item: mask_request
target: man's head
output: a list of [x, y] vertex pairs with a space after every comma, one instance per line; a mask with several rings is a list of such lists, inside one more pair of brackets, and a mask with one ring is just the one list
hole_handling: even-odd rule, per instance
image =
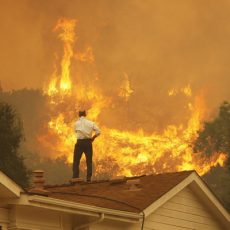
[[79, 112], [79, 117], [84, 116], [85, 118], [86, 114], [86, 111], [84, 110], [80, 111]]

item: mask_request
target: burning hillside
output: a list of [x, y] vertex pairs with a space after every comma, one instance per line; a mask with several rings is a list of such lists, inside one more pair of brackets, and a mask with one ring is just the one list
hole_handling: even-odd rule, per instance
[[[198, 95], [194, 96], [190, 84], [180, 89], [170, 89], [167, 93], [170, 98], [178, 94], [188, 98], [188, 103], [185, 105], [190, 116], [186, 123], [167, 126], [162, 133], [156, 133], [153, 125], [152, 130], [152, 134], [147, 133], [143, 128], [136, 131], [110, 127], [104, 124], [100, 117], [106, 109], [118, 105], [113, 101], [120, 100], [127, 109], [129, 100], [135, 92], [135, 88], [130, 81], [128, 74], [124, 72], [124, 76], [117, 91], [117, 95], [113, 97], [105, 96], [98, 83], [98, 76], [95, 65], [95, 58], [93, 54], [93, 49], [88, 45], [83, 53], [75, 50], [75, 44], [77, 44], [77, 37], [75, 33], [76, 27], [76, 21], [62, 18], [58, 22], [54, 29], [55, 32], [59, 32], [59, 38], [63, 44], [63, 55], [60, 61], [60, 65], [56, 64], [49, 84], [44, 89], [44, 94], [48, 97], [49, 105], [49, 112], [50, 120], [47, 126], [46, 132], [42, 134], [38, 137], [40, 143], [46, 150], [48, 156], [53, 157], [64, 155], [68, 157], [69, 162], [72, 162], [73, 149], [76, 139], [73, 127], [78, 109], [86, 109], [88, 112], [88, 117], [98, 123], [102, 131], [102, 135], [94, 142], [94, 151], [95, 175], [104, 174], [108, 172], [115, 175], [126, 175], [128, 176], [160, 172], [190, 170], [194, 169], [201, 175], [205, 174], [212, 167], [218, 164], [223, 165], [226, 158], [225, 153], [217, 153], [210, 157], [206, 157], [201, 153], [193, 153], [192, 146], [193, 141], [197, 138], [197, 132], [201, 127], [201, 122], [204, 117], [205, 106], [203, 97]], [[128, 110], [124, 110], [122, 118], [125, 126], [125, 122], [131, 122], [135, 114], [130, 114]], [[70, 70], [74, 68], [78, 69], [74, 73]], [[149, 120], [149, 126], [152, 126], [153, 121]], [[74, 59], [76, 66], [72, 65]], [[107, 120], [114, 119], [110, 116]]]

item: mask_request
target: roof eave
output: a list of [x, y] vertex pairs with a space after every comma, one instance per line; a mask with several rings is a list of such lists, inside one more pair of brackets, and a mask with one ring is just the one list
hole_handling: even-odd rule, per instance
[[38, 195], [34, 195], [22, 194], [20, 198], [11, 201], [11, 204], [19, 205], [23, 205], [36, 207], [63, 212], [74, 214], [86, 215], [88, 216], [99, 217], [101, 213], [103, 213], [106, 219], [112, 219], [121, 221], [125, 222], [136, 223], [141, 221], [142, 219], [142, 213], [135, 213], [124, 211], [105, 208], [89, 205], [79, 203], [52, 198]]

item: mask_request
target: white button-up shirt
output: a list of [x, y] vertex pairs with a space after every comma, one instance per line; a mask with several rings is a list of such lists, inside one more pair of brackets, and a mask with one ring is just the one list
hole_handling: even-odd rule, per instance
[[98, 135], [100, 134], [100, 130], [97, 125], [93, 122], [87, 119], [83, 116], [81, 116], [79, 120], [76, 121], [75, 126], [75, 130], [77, 137], [77, 139], [88, 139], [92, 138], [92, 135], [94, 131], [96, 135]]

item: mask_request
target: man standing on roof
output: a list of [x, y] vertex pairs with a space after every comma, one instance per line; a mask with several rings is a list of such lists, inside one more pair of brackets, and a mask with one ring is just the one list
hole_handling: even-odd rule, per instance
[[75, 145], [74, 151], [73, 170], [73, 178], [79, 178], [79, 166], [83, 151], [86, 157], [87, 171], [87, 182], [91, 182], [92, 172], [92, 158], [93, 152], [92, 143], [96, 137], [100, 135], [100, 130], [97, 125], [93, 122], [87, 119], [86, 118], [86, 111], [79, 111], [79, 119], [76, 121], [75, 126], [75, 130], [77, 137], [77, 142]]

